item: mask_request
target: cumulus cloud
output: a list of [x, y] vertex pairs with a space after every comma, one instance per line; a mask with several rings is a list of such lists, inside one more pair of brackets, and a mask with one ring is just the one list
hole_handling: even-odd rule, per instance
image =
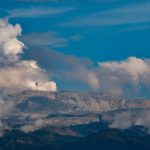
[[22, 31], [20, 26], [21, 25], [17, 24], [14, 26], [10, 24], [7, 23], [7, 20], [0, 20], [0, 53], [1, 55], [0, 60], [2, 64], [2, 61], [6, 61], [10, 62], [10, 61], [12, 62], [13, 60], [13, 62], [18, 60], [19, 58], [19, 54], [23, 53], [23, 49], [24, 45], [21, 41], [17, 40], [17, 36], [21, 35], [21, 31]]
[[46, 90], [54, 91], [56, 90], [56, 86], [55, 82], [51, 81], [49, 83], [48, 78], [48, 77], [37, 65], [35, 61], [21, 61], [23, 62], [16, 63], [15, 66], [8, 66], [4, 68], [0, 68], [0, 74], [1, 72], [0, 81], [0, 88], [10, 93], [13, 93], [25, 90], [35, 90], [48, 91]]
[[0, 116], [6, 115], [6, 114], [10, 112], [13, 107], [15, 106], [15, 102], [11, 102], [7, 99], [7, 95], [14, 93], [17, 93], [26, 90], [55, 91], [56, 89], [56, 83], [48, 80], [49, 78], [45, 70], [42, 69], [38, 66], [36, 61], [32, 60], [23, 60], [21, 59], [21, 55], [23, 52], [23, 48], [25, 47], [23, 43], [17, 39], [17, 36], [21, 35], [21, 30], [22, 30], [19, 24], [13, 25], [9, 24], [7, 20], [0, 20], [0, 89], [1, 93], [0, 106]]
[[51, 73], [53, 77], [54, 77], [58, 80], [65, 83], [68, 82], [73, 86], [72, 81], [79, 81], [81, 85], [82, 83], [85, 84], [91, 88], [95, 90], [99, 89], [99, 80], [94, 69], [94, 63], [90, 60], [86, 58], [79, 58], [73, 55], [67, 55], [61, 52], [56, 51], [48, 49], [33, 48], [32, 50], [25, 54], [26, 56], [26, 57], [37, 60], [39, 64], [42, 68], [44, 68]]
[[101, 82], [101, 89], [107, 89], [107, 91], [113, 94], [114, 93], [119, 95], [124, 94], [132, 94], [132, 93], [136, 94], [140, 94], [144, 91], [142, 90], [145, 89], [149, 90], [150, 76], [150, 60], [148, 59], [143, 59], [134, 57], [130, 57], [125, 60], [119, 61], [103, 62], [98, 63], [99, 65], [99, 71], [98, 69], [99, 78]]
[[64, 83], [69, 81], [69, 84], [72, 84], [72, 81], [77, 81], [81, 83], [82, 83], [86, 84], [81, 86], [87, 86], [95, 90], [99, 90], [102, 91], [107, 92], [114, 95], [133, 96], [146, 96], [148, 95], [150, 88], [150, 59], [145, 59], [134, 57], [128, 57], [127, 59], [118, 61], [99, 62], [96, 64], [91, 60], [86, 58], [78, 57], [71, 55], [67, 55], [61, 52], [59, 52], [47, 49], [42, 49], [42, 50], [35, 48], [37, 49], [32, 49], [28, 54], [24, 54], [29, 58], [31, 58], [37, 60], [39, 64], [42, 68], [44, 68], [49, 71], [52, 75], [54, 77], [59, 81]]
[[129, 57], [127, 60], [118, 62], [117, 61], [109, 62], [99, 63], [99, 65], [103, 68], [105, 68], [109, 70], [114, 72], [117, 71], [124, 72], [131, 76], [132, 79], [136, 81], [138, 81], [141, 75], [145, 75], [143, 74], [148, 73], [150, 72], [150, 65], [148, 61], [140, 59], [140, 58], [133, 57]]

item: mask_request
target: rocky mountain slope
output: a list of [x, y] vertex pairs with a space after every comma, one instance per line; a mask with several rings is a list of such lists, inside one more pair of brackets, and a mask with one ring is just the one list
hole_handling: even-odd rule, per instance
[[[19, 107], [20, 106], [24, 103], [26, 103], [26, 100], [30, 100], [30, 108], [35, 107], [40, 103], [45, 106], [44, 109], [48, 109], [53, 113], [63, 113], [88, 112], [104, 112], [116, 110], [125, 109], [149, 109], [150, 107], [150, 100], [148, 99], [131, 99], [114, 96], [100, 92], [89, 92], [85, 93], [71, 92], [66, 91], [50, 92], [41, 92], [31, 91], [27, 91], [20, 94], [13, 96], [17, 99], [18, 103]], [[32, 99], [36, 99], [35, 101]]]

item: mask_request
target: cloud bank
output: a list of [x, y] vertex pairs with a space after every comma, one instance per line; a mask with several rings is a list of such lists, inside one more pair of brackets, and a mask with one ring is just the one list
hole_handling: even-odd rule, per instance
[[140, 94], [145, 90], [149, 91], [150, 89], [149, 85], [150, 83], [150, 59], [143, 59], [134, 57], [130, 57], [125, 60], [119, 61], [103, 62], [98, 63], [99, 65], [99, 69], [98, 73], [100, 78], [101, 84], [101, 88], [105, 90], [106, 88], [108, 92], [120, 95], [124, 94], [124, 95], [133, 93], [138, 95], [139, 94]]
[[133, 126], [142, 125], [148, 129], [148, 133], [150, 133], [150, 110], [143, 110], [138, 112], [134, 111], [133, 112], [129, 111], [123, 112], [119, 114], [116, 114], [113, 119], [112, 124], [111, 123], [110, 128], [114, 128], [125, 129], [129, 128]]
[[0, 115], [1, 117], [11, 111], [15, 104], [14, 103], [16, 102], [9, 101], [6, 97], [8, 96], [6, 95], [17, 93], [26, 90], [55, 91], [56, 89], [56, 83], [53, 81], [49, 81], [49, 78], [45, 70], [42, 69], [38, 66], [36, 61], [32, 60], [23, 60], [21, 59], [21, 55], [23, 52], [23, 48], [25, 48], [25, 46], [22, 42], [17, 39], [17, 36], [21, 35], [22, 30], [19, 24], [13, 25], [9, 24], [7, 20], [0, 20], [0, 90], [1, 94], [0, 105]]
[[46, 118], [42, 119], [44, 118], [39, 118], [35, 120], [31, 120], [30, 123], [24, 125], [19, 128], [19, 130], [26, 133], [33, 132], [48, 126], [57, 127], [68, 126], [66, 127], [73, 125], [88, 124], [91, 122], [98, 121], [98, 119], [97, 118], [87, 117], [70, 117], [62, 118], [64, 117], [60, 118], [62, 117], [58, 118], [60, 117], [56, 118], [58, 117], [54, 118]]
[[65, 83], [68, 82], [70, 83], [68, 84], [72, 84], [72, 81], [77, 81], [81, 83], [79, 84], [87, 84], [85, 85], [91, 88], [91, 89], [98, 90], [100, 85], [99, 84], [99, 80], [96, 74], [96, 69], [93, 62], [90, 60], [86, 58], [79, 58], [73, 55], [67, 55], [61, 52], [56, 51], [48, 49], [33, 48], [30, 52], [26, 53], [26, 57], [37, 60], [39, 64], [42, 68], [44, 68], [55, 78], [60, 81]]
[[35, 48], [37, 49], [33, 49], [27, 54], [28, 56], [27, 57], [37, 60], [39, 64], [42, 68], [44, 68], [55, 78], [59, 81], [64, 83], [69, 81], [69, 85], [70, 84], [74, 81], [78, 81], [82, 84], [83, 83], [91, 89], [107, 92], [114, 95], [127, 96], [141, 97], [145, 96], [149, 96], [150, 86], [150, 59], [140, 58], [134, 57], [128, 57], [127, 59], [118, 61], [110, 61], [94, 63], [92, 60], [85, 58], [78, 57], [71, 55], [67, 55], [61, 52], [59, 52], [47, 49], [42, 49], [42, 50]]

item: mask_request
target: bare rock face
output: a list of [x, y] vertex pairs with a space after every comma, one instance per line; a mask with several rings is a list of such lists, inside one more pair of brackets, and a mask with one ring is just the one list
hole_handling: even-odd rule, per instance
[[87, 92], [83, 93], [77, 92], [62, 91], [52, 92], [30, 91], [26, 91], [22, 93], [14, 96], [15, 100], [16, 98], [18, 102], [18, 108], [23, 105], [25, 106], [27, 111], [29, 111], [28, 109], [34, 110], [36, 109], [41, 111], [44, 110], [48, 111], [52, 113], [66, 113], [87, 112], [91, 112], [95, 113], [100, 112], [105, 112], [117, 110], [126, 109], [131, 109], [129, 110], [136, 109], [149, 109], [150, 107], [150, 100], [146, 99], [131, 99], [114, 96], [100, 92]]

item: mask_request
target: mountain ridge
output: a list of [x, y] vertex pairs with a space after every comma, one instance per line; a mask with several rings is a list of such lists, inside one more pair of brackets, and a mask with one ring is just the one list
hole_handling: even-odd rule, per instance
[[27, 99], [35, 97], [43, 97], [48, 99], [48, 100], [52, 102], [56, 102], [67, 105], [67, 104], [71, 106], [69, 107], [76, 107], [76, 111], [81, 111], [99, 112], [116, 110], [123, 109], [139, 109], [150, 108], [150, 100], [148, 99], [138, 99], [136, 98], [132, 99], [116, 96], [114, 96], [100, 92], [83, 92], [85, 93], [77, 92], [62, 91], [52, 92], [32, 91], [25, 91], [20, 94], [13, 96], [17, 98], [18, 104], [20, 103], [24, 103]]

